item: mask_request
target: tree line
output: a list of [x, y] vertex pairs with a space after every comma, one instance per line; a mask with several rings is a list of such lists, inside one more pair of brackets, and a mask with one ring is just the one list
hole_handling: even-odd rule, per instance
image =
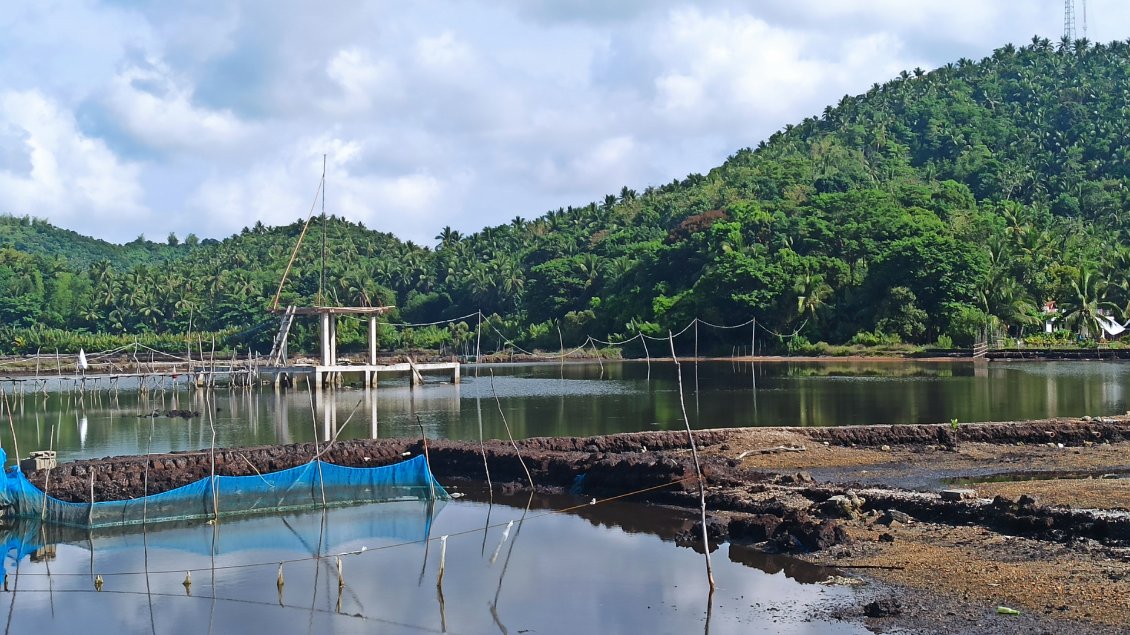
[[[891, 342], [964, 346], [988, 334], [1044, 342], [1042, 306], [1053, 300], [1059, 307], [1059, 341], [1096, 336], [1104, 311], [1120, 322], [1130, 308], [1130, 146], [1130, 43], [1051, 42], [1038, 36], [1025, 46], [1005, 45], [980, 61], [962, 59], [937, 69], [907, 71], [737, 152], [715, 169], [637, 191], [626, 187], [595, 202], [556, 209], [465, 235], [449, 226], [438, 231], [433, 245], [418, 245], [334, 216], [313, 226], [282, 291], [281, 304], [396, 305], [391, 321], [427, 324], [481, 312], [523, 347], [553, 350], [591, 335], [611, 340], [664, 335], [696, 318], [723, 325], [755, 319], [769, 332], [796, 334], [768, 345], [794, 349], [827, 344]], [[0, 218], [0, 350], [21, 353], [76, 333], [111, 341], [220, 332], [225, 346], [269, 350], [277, 320], [267, 312], [304, 221], [271, 228], [258, 224], [224, 240], [138, 241], [121, 246], [87, 245], [74, 254], [74, 237], [39, 220]], [[464, 346], [475, 324], [383, 330], [384, 346]], [[346, 346], [362, 346], [364, 325], [346, 322], [338, 332]], [[298, 346], [316, 347], [314, 324], [296, 325]], [[319, 231], [332, 247], [323, 283]]]

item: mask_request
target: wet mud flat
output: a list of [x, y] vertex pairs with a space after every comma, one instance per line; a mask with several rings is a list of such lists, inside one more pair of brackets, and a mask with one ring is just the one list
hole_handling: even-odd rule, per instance
[[[871, 426], [832, 428], [751, 428], [695, 431], [707, 485], [708, 532], [712, 549], [723, 542], [752, 545], [763, 552], [797, 554], [813, 563], [837, 568], [843, 581], [864, 580], [867, 589], [858, 607], [836, 609], [838, 618], [865, 622], [875, 631], [1028, 633], [1033, 632], [1121, 633], [1130, 620], [1130, 418], [1114, 417], [983, 424]], [[697, 510], [699, 503], [694, 467], [685, 432], [648, 432], [584, 438], [534, 438], [515, 443], [431, 441], [427, 445], [432, 469], [444, 484], [479, 486], [488, 479], [503, 492], [519, 492], [531, 486], [542, 492], [569, 492], [598, 500], [624, 496], [661, 505]], [[72, 462], [28, 476], [58, 499], [89, 502], [92, 480], [95, 500], [131, 498], [180, 486], [212, 474], [253, 475], [300, 465], [315, 457], [346, 466], [386, 465], [425, 451], [421, 439], [384, 439], [225, 449]], [[700, 526], [676, 538], [679, 543], [701, 550]], [[999, 605], [1018, 610], [1021, 615], [998, 615]]]

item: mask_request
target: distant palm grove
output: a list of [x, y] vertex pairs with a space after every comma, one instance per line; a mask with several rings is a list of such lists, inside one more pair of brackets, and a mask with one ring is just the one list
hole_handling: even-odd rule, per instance
[[[491, 329], [482, 347], [496, 349], [503, 334], [524, 348], [550, 350], [577, 345], [589, 336], [612, 341], [679, 330], [696, 318], [725, 326], [756, 320], [765, 332], [796, 336], [765, 339], [765, 350], [819, 351], [820, 344], [899, 342], [967, 346], [986, 333], [1011, 338], [1074, 340], [1100, 332], [1095, 322], [1104, 310], [1121, 323], [1130, 306], [1130, 43], [1053, 42], [1036, 37], [1025, 47], [1006, 45], [979, 62], [963, 59], [929, 72], [916, 68], [776, 133], [753, 148], [740, 149], [718, 168], [639, 191], [624, 188], [598, 202], [560, 208], [467, 235], [443, 227], [432, 246], [420, 246], [339, 218], [313, 222], [282, 293], [281, 304], [395, 305], [390, 322], [424, 324], [472, 315], [453, 324], [382, 329], [383, 346], [468, 349], [481, 311]], [[274, 228], [257, 225], [222, 241], [187, 239], [112, 245], [27, 217], [0, 217], [0, 353], [109, 348], [137, 340], [163, 349], [184, 351], [187, 332], [229, 350], [269, 351], [277, 322], [267, 311], [305, 220]], [[1044, 336], [1042, 308], [1047, 300], [1058, 303], [1060, 333]], [[362, 346], [363, 325], [346, 321], [338, 330], [346, 346]], [[299, 347], [315, 348], [314, 324], [296, 324]], [[330, 247], [323, 294], [320, 298], [322, 230]], [[705, 348], [734, 346], [714, 336], [703, 336]], [[749, 142], [734, 130], [735, 147]]]

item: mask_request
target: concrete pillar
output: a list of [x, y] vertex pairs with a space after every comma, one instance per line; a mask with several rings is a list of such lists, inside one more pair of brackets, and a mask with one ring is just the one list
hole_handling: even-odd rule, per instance
[[454, 364], [453, 373], [453, 384], [460, 384], [461, 377], [460, 376], [460, 365], [458, 362]]
[[369, 317], [369, 357], [368, 364], [372, 366], [377, 364], [378, 336], [377, 316], [374, 315]]
[[336, 393], [331, 391], [323, 395], [321, 400], [322, 408], [322, 441], [327, 442], [331, 439], [336, 431]]
[[372, 389], [367, 390], [370, 407], [370, 432], [369, 436], [371, 439], [375, 439], [379, 438], [378, 418], [378, 402], [377, 391]]
[[332, 365], [330, 347], [331, 336], [330, 329], [330, 314], [324, 313], [320, 315], [321, 358], [320, 365], [324, 366], [328, 366]]

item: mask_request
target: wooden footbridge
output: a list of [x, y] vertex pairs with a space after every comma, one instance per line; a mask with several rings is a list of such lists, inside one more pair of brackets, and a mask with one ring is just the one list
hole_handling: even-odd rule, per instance
[[[380, 374], [408, 375], [413, 386], [423, 383], [423, 372], [449, 374], [453, 383], [460, 382], [460, 366], [459, 362], [417, 363], [409, 357], [404, 363], [378, 363], [378, 317], [392, 310], [392, 306], [370, 307], [338, 307], [324, 306], [302, 307], [289, 306], [283, 313], [278, 334], [267, 364], [259, 369], [260, 376], [272, 381], [277, 386], [294, 386], [296, 379], [305, 378], [317, 389], [341, 384], [346, 375], [359, 375], [364, 386], [377, 386]], [[318, 319], [320, 336], [320, 356], [317, 364], [293, 364], [288, 361], [287, 344], [291, 325], [296, 316], [314, 316]], [[368, 320], [368, 347], [367, 364], [358, 364], [339, 359], [337, 348], [337, 321], [340, 316], [351, 316]]]

